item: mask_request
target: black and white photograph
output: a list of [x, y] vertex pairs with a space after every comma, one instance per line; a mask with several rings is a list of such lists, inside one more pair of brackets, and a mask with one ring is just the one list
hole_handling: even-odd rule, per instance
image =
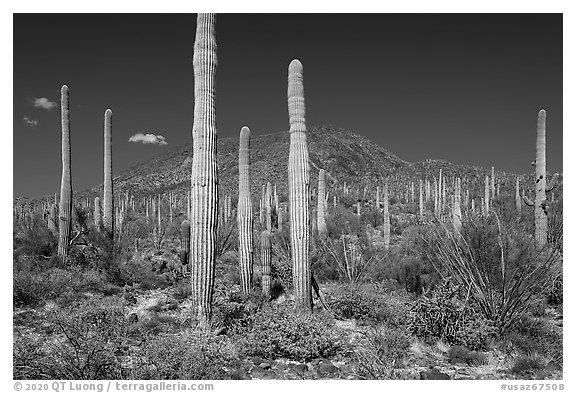
[[[12, 346], [12, 388], [30, 391], [28, 381], [62, 381], [61, 390], [101, 391], [97, 381], [113, 381], [111, 391], [121, 391], [122, 381], [157, 381], [156, 390], [218, 390], [218, 380], [267, 380], [266, 389], [296, 380], [309, 380], [308, 390], [327, 380], [419, 381], [417, 387], [448, 386], [455, 380], [492, 382], [483, 391], [521, 390], [522, 381], [533, 390], [571, 390], [564, 382], [563, 158], [565, 20], [562, 11], [498, 13], [329, 13], [234, 12], [196, 13], [165, 13], [65, 12], [13, 12], [12, 253], [12, 267], [6, 266], [6, 288], [12, 287], [12, 326], [4, 340]], [[208, 2], [195, 10], [211, 10]]]

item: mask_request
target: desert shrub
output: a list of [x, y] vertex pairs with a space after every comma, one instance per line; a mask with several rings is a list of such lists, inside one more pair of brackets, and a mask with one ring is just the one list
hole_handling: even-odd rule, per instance
[[342, 205], [337, 205], [337, 207], [330, 210], [330, 214], [326, 216], [326, 221], [328, 236], [334, 239], [338, 239], [342, 234], [347, 235], [360, 235], [364, 232], [363, 228], [364, 228], [359, 217], [353, 212]]
[[343, 345], [342, 339], [337, 332], [332, 319], [325, 315], [320, 313], [299, 312], [291, 308], [287, 309], [281, 305], [271, 305], [262, 308], [255, 316], [252, 323], [245, 329], [239, 330], [237, 335], [242, 354], [246, 356], [256, 356], [273, 359], [282, 357], [298, 361], [308, 361], [312, 359], [329, 357], [339, 353]]
[[448, 352], [448, 356], [451, 363], [459, 363], [466, 364], [470, 366], [476, 366], [488, 363], [488, 359], [486, 355], [480, 352], [470, 350], [462, 346], [456, 345], [452, 346]]
[[15, 262], [24, 257], [30, 257], [38, 259], [50, 259], [57, 251], [58, 240], [50, 231], [44, 221], [43, 217], [39, 214], [34, 214], [30, 221], [15, 221], [13, 233], [13, 257]]
[[522, 355], [515, 360], [513, 365], [510, 370], [512, 373], [517, 374], [523, 375], [529, 372], [533, 372], [541, 370], [545, 368], [545, 364], [540, 359], [530, 356]]
[[329, 237], [319, 239], [318, 246], [318, 255], [323, 256], [319, 259], [324, 259], [337, 273], [341, 280], [352, 284], [365, 281], [371, 265], [381, 263], [383, 259], [383, 255], [374, 251], [370, 246], [365, 238], [361, 238], [351, 235], [341, 235], [339, 239], [335, 240]]
[[283, 230], [273, 232], [272, 247], [271, 276], [272, 281], [280, 284], [285, 288], [292, 288], [292, 269], [291, 248], [290, 231], [288, 225], [283, 225]]
[[391, 326], [396, 327], [404, 325], [407, 321], [406, 317], [409, 311], [408, 304], [408, 297], [402, 296], [400, 291], [390, 293], [385, 291], [378, 284], [367, 284], [362, 286], [346, 285], [338, 286], [336, 290], [331, 291], [326, 297], [331, 310], [340, 318], [349, 319], [353, 318], [363, 323], [375, 324], [376, 323], [385, 322]]
[[98, 293], [105, 295], [110, 295], [119, 292], [120, 288], [113, 284], [108, 282], [104, 274], [94, 270], [76, 267], [72, 267], [65, 269], [55, 267], [43, 269], [36, 269], [28, 271], [22, 270], [15, 271], [13, 277], [13, 300], [15, 306], [33, 306], [48, 300], [60, 299], [63, 302], [68, 302], [76, 298], [81, 294], [85, 292]]
[[213, 327], [229, 334], [245, 330], [253, 323], [255, 314], [261, 309], [266, 301], [265, 297], [259, 293], [253, 293], [246, 295], [239, 293], [230, 293], [226, 300], [217, 299], [214, 305], [212, 323]]
[[425, 239], [431, 250], [431, 261], [441, 276], [448, 277], [463, 288], [469, 288], [469, 297], [486, 318], [492, 321], [501, 333], [507, 331], [510, 327], [548, 288], [559, 266], [560, 255], [557, 249], [550, 247], [536, 251], [533, 240], [513, 226], [504, 225], [493, 212], [488, 218], [473, 216], [468, 217], [460, 233], [455, 233], [453, 229], [441, 222], [437, 223], [435, 231]]
[[505, 337], [515, 349], [526, 355], [541, 355], [552, 359], [561, 366], [563, 362], [563, 339], [562, 334], [554, 330], [547, 321], [539, 318], [535, 318], [528, 315], [525, 315], [514, 324], [511, 330]]
[[406, 331], [386, 325], [378, 325], [365, 333], [355, 350], [353, 356], [356, 366], [355, 374], [362, 379], [390, 379], [395, 378], [395, 369], [402, 367], [403, 362], [407, 356], [410, 345], [409, 336]]
[[230, 375], [227, 370], [235, 366], [239, 362], [234, 346], [222, 336], [217, 336], [210, 332], [190, 329], [177, 334], [165, 335], [160, 335], [147, 340], [142, 347], [130, 373], [130, 379], [176, 380], [200, 380], [207, 379], [212, 380], [229, 379]]
[[548, 304], [555, 306], [562, 305], [563, 301], [563, 273], [561, 272], [555, 276], [549, 288], [545, 294]]
[[469, 303], [463, 300], [461, 291], [448, 282], [427, 294], [419, 298], [412, 305], [409, 318], [409, 329], [411, 333], [421, 338], [431, 345], [439, 339], [453, 345], [462, 345], [472, 349], [485, 349], [490, 339], [495, 335], [496, 330], [492, 323], [488, 320]]
[[53, 326], [54, 332], [49, 340], [36, 340], [29, 335], [15, 338], [14, 355], [14, 378], [53, 379], [93, 380], [98, 379], [119, 379], [125, 377], [121, 364], [122, 355], [126, 353], [127, 324], [123, 314], [124, 306], [115, 299], [95, 297], [75, 303], [67, 309], [57, 309], [48, 315], [46, 322]]

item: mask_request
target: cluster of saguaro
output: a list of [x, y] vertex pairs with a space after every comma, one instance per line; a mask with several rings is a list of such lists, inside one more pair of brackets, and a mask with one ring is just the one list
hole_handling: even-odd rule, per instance
[[319, 172], [318, 183], [318, 190], [317, 213], [317, 227], [319, 236], [322, 237], [327, 234], [327, 228], [325, 218], [326, 201], [325, 198], [325, 170], [321, 168]]
[[190, 220], [183, 220], [180, 227], [181, 237], [181, 243], [180, 260], [183, 265], [187, 265], [189, 261], [190, 249]]
[[240, 132], [239, 151], [239, 189], [237, 218], [239, 242], [238, 246], [239, 250], [241, 287], [243, 293], [248, 293], [251, 287], [253, 267], [253, 253], [252, 234], [253, 228], [252, 205], [250, 190], [249, 161], [250, 147], [250, 131], [248, 127], [243, 127]]
[[198, 14], [194, 52], [193, 59], [195, 98], [193, 132], [193, 157], [191, 173], [191, 240], [190, 245], [191, 275], [193, 303], [200, 327], [208, 328], [211, 315], [214, 279], [215, 251], [217, 233], [218, 203], [217, 154], [217, 138], [215, 116], [215, 76], [217, 64], [215, 32], [215, 26], [216, 18], [214, 14]]
[[538, 248], [545, 246], [547, 242], [547, 198], [546, 193], [551, 192], [556, 185], [559, 174], [555, 173], [549, 184], [547, 184], [546, 159], [546, 114], [545, 110], [540, 110], [538, 116], [536, 144], [535, 179], [535, 197], [533, 202], [525, 196], [524, 201], [530, 206], [534, 206], [535, 228], [535, 243]]
[[72, 202], [71, 158], [70, 133], [69, 110], [69, 104], [68, 87], [64, 84], [61, 89], [61, 112], [62, 134], [62, 171], [60, 195], [59, 218], [58, 256], [65, 258], [68, 254], [68, 250], [71, 230]]
[[114, 218], [114, 197], [112, 179], [112, 111], [108, 108], [105, 112], [104, 121], [104, 190], [103, 213], [103, 224], [108, 236], [113, 238], [114, 232], [115, 221]]
[[288, 77], [288, 105], [290, 125], [290, 147], [288, 168], [289, 188], [289, 206], [293, 282], [296, 307], [306, 309], [312, 309], [311, 282], [311, 274], [309, 258], [309, 208], [308, 204], [309, 184], [309, 157], [306, 136], [304, 89], [303, 82], [303, 67], [299, 60], [294, 60], [289, 64]]
[[262, 273], [262, 292], [266, 295], [270, 295], [271, 281], [271, 232], [267, 230], [263, 230], [261, 234], [260, 245], [260, 258]]

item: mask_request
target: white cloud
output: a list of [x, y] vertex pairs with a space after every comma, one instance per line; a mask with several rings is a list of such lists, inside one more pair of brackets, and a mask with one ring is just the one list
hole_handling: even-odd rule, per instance
[[57, 107], [57, 103], [51, 101], [47, 98], [42, 97], [40, 98], [33, 98], [33, 103], [34, 107], [39, 107], [50, 111], [55, 108]]
[[144, 144], [148, 144], [167, 145], [167, 143], [165, 140], [164, 136], [160, 135], [149, 134], [137, 133], [129, 138], [129, 142], [133, 142], [136, 143], [140, 142]]
[[36, 127], [39, 123], [39, 121], [28, 118], [29, 117], [25, 115], [23, 118], [24, 124], [30, 127]]

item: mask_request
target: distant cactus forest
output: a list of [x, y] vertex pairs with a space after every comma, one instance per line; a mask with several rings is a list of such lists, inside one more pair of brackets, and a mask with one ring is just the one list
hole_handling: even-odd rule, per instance
[[[197, 14], [195, 37], [191, 37], [194, 102], [190, 144], [177, 147], [124, 171], [115, 171], [113, 159], [124, 154], [115, 141], [114, 116], [122, 114], [112, 106], [92, 121], [101, 123], [104, 158], [93, 164], [103, 168], [101, 186], [79, 191], [71, 179], [83, 176], [71, 163], [82, 131], [74, 127], [75, 89], [73, 82], [60, 85], [61, 182], [54, 185], [55, 195], [33, 198], [15, 198], [13, 206], [13, 379], [89, 380], [106, 379], [204, 380], [225, 379], [503, 379], [563, 379], [563, 175], [547, 171], [547, 121], [555, 116], [544, 108], [531, 114], [532, 127], [523, 135], [534, 148], [534, 155], [525, 157], [526, 174], [430, 159], [415, 163], [405, 161], [367, 138], [335, 126], [308, 126], [307, 119], [316, 73], [306, 70], [306, 58], [295, 58], [285, 64], [286, 133], [254, 134], [248, 118], [237, 127], [237, 138], [217, 138], [216, 99], [227, 86], [215, 84], [226, 59], [217, 46], [219, 19], [215, 14]], [[475, 149], [464, 141], [449, 141], [457, 149]], [[334, 81], [345, 97], [347, 85]], [[353, 71], [341, 78], [355, 78]]]

